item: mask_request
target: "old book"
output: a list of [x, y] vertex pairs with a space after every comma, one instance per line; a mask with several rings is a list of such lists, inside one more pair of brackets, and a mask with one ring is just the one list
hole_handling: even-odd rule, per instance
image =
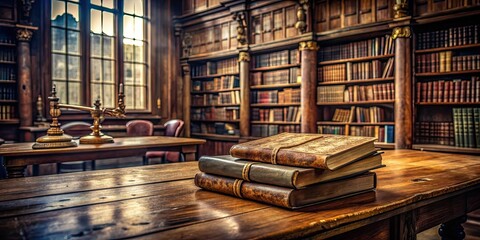
[[204, 173], [197, 173], [195, 177], [195, 184], [199, 187], [208, 190], [243, 198], [292, 209], [313, 205], [326, 201], [339, 199], [372, 190], [376, 187], [376, 175], [372, 171], [364, 174], [331, 182], [315, 184], [303, 189], [295, 189], [276, 186], [258, 183], [249, 182], [237, 179], [225, 177]]
[[377, 139], [373, 137], [342, 136], [334, 135], [283, 133], [277, 135], [248, 142], [235, 145], [230, 149], [230, 154], [235, 157], [256, 161], [265, 162], [276, 164], [294, 166], [320, 168], [334, 170], [376, 150], [373, 143]]
[[382, 158], [380, 153], [373, 153], [373, 154], [358, 160], [352, 163], [342, 167], [334, 171], [322, 169], [293, 167], [289, 166], [277, 165], [250, 161], [233, 157], [229, 155], [215, 156], [202, 156], [199, 160], [199, 167], [200, 171], [211, 174], [246, 180], [251, 182], [255, 182], [298, 189], [314, 184], [363, 173], [376, 168], [382, 167]]

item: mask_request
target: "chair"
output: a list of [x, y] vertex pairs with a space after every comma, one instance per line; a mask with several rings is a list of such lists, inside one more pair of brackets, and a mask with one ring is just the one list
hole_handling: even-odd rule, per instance
[[[132, 120], [128, 122], [127, 121], [126, 126], [127, 136], [152, 136], [153, 134], [154, 127], [152, 122], [144, 120]], [[149, 164], [148, 163], [148, 158], [145, 156], [143, 156], [143, 165]]]
[[[153, 158], [160, 158], [162, 159], [162, 163], [171, 162], [177, 162], [182, 160], [183, 156], [179, 152], [163, 151], [150, 151], [145, 154], [148, 164], [148, 159]], [[173, 119], [168, 121], [164, 124], [165, 130], [165, 136], [167, 136], [178, 137], [182, 131], [183, 130], [184, 122], [181, 120], [177, 119]]]
[[[73, 121], [75, 122], [70, 122], [60, 127], [64, 132], [66, 134], [71, 135], [75, 140], [82, 136], [86, 135], [91, 134], [90, 123], [79, 121]], [[65, 173], [79, 171], [77, 170], [81, 169], [86, 172], [87, 168], [87, 161], [72, 161], [74, 162], [57, 163], [57, 173]], [[93, 159], [91, 165], [92, 170], [96, 169], [95, 168], [95, 163]]]

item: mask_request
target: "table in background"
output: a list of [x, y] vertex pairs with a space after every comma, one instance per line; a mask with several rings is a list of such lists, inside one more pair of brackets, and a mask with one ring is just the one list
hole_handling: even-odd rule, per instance
[[23, 177], [25, 169], [28, 165], [87, 160], [97, 160], [111, 158], [118, 158], [134, 156], [142, 156], [148, 151], [175, 151], [183, 153], [186, 161], [192, 161], [196, 159], [197, 146], [206, 142], [202, 139], [156, 136], [144, 136], [140, 137], [136, 137], [114, 138], [115, 143], [95, 144], [81, 144], [77, 147], [44, 149], [32, 149], [33, 142], [6, 144], [0, 146], [0, 154], [3, 158], [3, 162], [8, 175], [8, 177]]
[[378, 186], [375, 197], [363, 195], [294, 211], [198, 189], [194, 184], [193, 177], [198, 170], [196, 162], [168, 164], [57, 175], [0, 180], [0, 231], [4, 238], [39, 238], [76, 239], [140, 237], [144, 239], [217, 239], [290, 238], [310, 237], [348, 239], [415, 239], [415, 233], [446, 222], [448, 226], [456, 226], [468, 212], [480, 208], [480, 156], [474, 156], [404, 150], [386, 150], [383, 156], [387, 167], [375, 170], [378, 177]]

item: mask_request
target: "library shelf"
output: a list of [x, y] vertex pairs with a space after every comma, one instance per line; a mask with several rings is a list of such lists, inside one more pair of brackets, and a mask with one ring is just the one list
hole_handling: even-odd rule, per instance
[[236, 107], [241, 105], [239, 104], [210, 104], [206, 105], [191, 105], [191, 107], [201, 108], [208, 107]]
[[19, 124], [20, 120], [19, 122], [19, 119], [1, 119], [0, 122], [0, 124]]
[[450, 152], [458, 153], [473, 154], [480, 154], [480, 148], [472, 148], [458, 147], [445, 145], [433, 144], [413, 144], [411, 149], [426, 151]]
[[15, 100], [8, 100], [0, 99], [0, 103], [16, 103], [19, 101]]
[[251, 72], [266, 71], [278, 70], [282, 69], [291, 68], [300, 67], [300, 64], [288, 64], [284, 65], [274, 66], [264, 67], [254, 68], [250, 70]]
[[466, 71], [459, 71], [441, 72], [434, 72], [420, 73], [416, 73], [415, 76], [418, 77], [422, 77], [439, 76], [456, 75], [471, 74], [475, 74], [480, 73], [480, 70], [468, 70]]
[[203, 79], [207, 79], [220, 77], [225, 76], [232, 76], [239, 75], [239, 73], [227, 73], [225, 74], [214, 74], [202, 76], [192, 76], [191, 78], [192, 80]]
[[418, 50], [415, 51], [416, 54], [427, 53], [437, 52], [442, 51], [449, 51], [453, 50], [464, 49], [475, 48], [480, 47], [480, 44], [470, 44], [466, 45], [463, 45], [447, 47], [433, 48]]
[[0, 80], [0, 84], [16, 84], [17, 83], [16, 80]]
[[388, 104], [393, 104], [394, 102], [394, 100], [384, 100], [380, 101], [366, 101], [348, 102], [317, 102], [317, 105], [322, 106], [341, 105], [369, 105]]
[[239, 120], [232, 120], [216, 119], [208, 119], [210, 120], [204, 119], [191, 119], [192, 122], [223, 122], [234, 123], [238, 123], [241, 121]]
[[322, 66], [327, 65], [337, 64], [341, 63], [354, 62], [360, 62], [373, 60], [380, 59], [384, 59], [394, 57], [394, 54], [389, 54], [385, 55], [371, 56], [366, 57], [352, 58], [343, 59], [335, 60], [331, 60], [319, 62], [318, 65]]
[[369, 79], [353, 80], [347, 81], [329, 82], [320, 82], [319, 81], [318, 86], [327, 85], [353, 85], [367, 83], [373, 83], [382, 82], [393, 81], [394, 79], [394, 77], [389, 77], [387, 78], [375, 78]]
[[229, 89], [224, 89], [214, 90], [198, 91], [192, 91], [191, 94], [201, 94], [216, 93], [223, 92], [236, 91], [240, 91], [240, 88], [233, 88]]
[[294, 106], [300, 106], [300, 103], [253, 103], [252, 102], [251, 107], [277, 107]]
[[416, 104], [420, 106], [429, 106], [448, 105], [454, 106], [471, 105], [479, 105], [480, 103], [478, 102], [417, 102]]
[[251, 89], [274, 89], [294, 87], [300, 87], [301, 85], [301, 83], [290, 83], [288, 84], [280, 84], [262, 85], [254, 85], [249, 88]]
[[10, 43], [0, 43], [0, 46], [7, 47], [16, 47], [16, 44]]
[[240, 136], [236, 135], [224, 135], [218, 134], [200, 133], [191, 133], [191, 136], [194, 137], [200, 137], [206, 139], [212, 140], [229, 141], [238, 141], [240, 138]]
[[251, 124], [257, 124], [274, 125], [299, 125], [300, 123], [301, 122], [296, 122], [280, 121], [274, 121], [270, 122], [264, 121], [251, 121]]

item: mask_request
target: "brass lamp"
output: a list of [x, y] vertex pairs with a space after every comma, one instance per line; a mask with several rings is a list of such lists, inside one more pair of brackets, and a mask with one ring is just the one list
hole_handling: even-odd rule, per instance
[[52, 122], [49, 129], [47, 131], [47, 135], [38, 138], [31, 148], [36, 149], [54, 148], [73, 147], [77, 146], [76, 142], [72, 141], [72, 137], [64, 133], [59, 124], [58, 118], [61, 114], [60, 108], [75, 109], [90, 112], [93, 119], [93, 125], [91, 126], [92, 132], [88, 135], [80, 138], [80, 144], [93, 144], [112, 143], [114, 142], [113, 137], [106, 135], [101, 132], [102, 127], [100, 122], [103, 122], [105, 115], [113, 116], [119, 118], [124, 118], [125, 116], [124, 91], [122, 82], [119, 84], [118, 105], [115, 109], [101, 108], [101, 104], [99, 99], [95, 100], [94, 107], [89, 107], [65, 104], [60, 104], [59, 99], [56, 95], [56, 86], [54, 85], [52, 89], [51, 96], [48, 98], [50, 102], [50, 114], [52, 117]]

